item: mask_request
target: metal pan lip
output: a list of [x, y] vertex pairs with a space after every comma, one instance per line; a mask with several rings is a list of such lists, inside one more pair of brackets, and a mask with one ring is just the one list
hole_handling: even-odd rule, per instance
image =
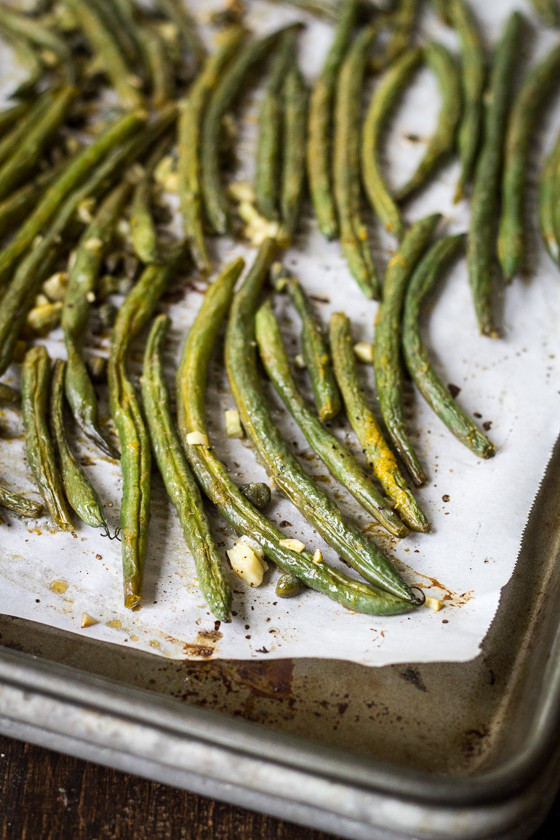
[[[306, 774], [318, 781], [344, 783], [357, 790], [443, 807], [471, 807], [506, 801], [513, 798], [529, 785], [554, 755], [560, 732], [560, 632], [557, 631], [543, 678], [544, 690], [540, 692], [531, 725], [521, 749], [511, 758], [494, 768], [459, 777], [413, 770], [374, 758], [368, 758], [287, 734], [271, 731], [250, 722], [232, 718], [221, 712], [185, 705], [147, 690], [124, 686], [102, 677], [94, 676], [75, 668], [45, 661], [29, 654], [0, 648], [0, 730], [3, 721], [29, 722], [56, 736], [57, 730], [46, 721], [28, 721], [24, 707], [7, 715], [2, 702], [3, 687], [22, 692], [24, 696], [54, 701], [61, 709], [95, 712], [116, 725], [120, 722], [135, 724], [151, 735], [159, 735], [220, 750], [229, 758], [242, 757]], [[86, 736], [82, 732], [76, 739], [95, 745], [101, 741], [91, 728]], [[141, 746], [130, 751], [131, 756], [142, 757]], [[161, 766], [170, 766], [162, 754]]]

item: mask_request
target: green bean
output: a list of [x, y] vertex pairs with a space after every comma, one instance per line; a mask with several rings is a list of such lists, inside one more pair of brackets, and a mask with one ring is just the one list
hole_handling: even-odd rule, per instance
[[43, 507], [40, 503], [9, 490], [4, 486], [0, 484], [0, 507], [7, 509], [21, 516], [35, 518], [40, 517], [43, 511]]
[[202, 190], [207, 217], [214, 230], [219, 234], [225, 234], [231, 226], [230, 212], [227, 198], [222, 181], [222, 174], [219, 164], [223, 117], [231, 110], [235, 101], [243, 91], [247, 75], [257, 63], [267, 57], [278, 41], [288, 31], [301, 28], [299, 23], [276, 31], [267, 36], [254, 41], [236, 55], [224, 70], [220, 79], [210, 98], [203, 120], [201, 142], [201, 166]]
[[18, 403], [20, 399], [20, 395], [17, 390], [3, 383], [0, 383], [0, 405], [4, 406], [7, 405], [12, 405]]
[[397, 99], [421, 61], [422, 51], [419, 47], [403, 54], [387, 72], [374, 92], [367, 113], [364, 125], [362, 144], [362, 170], [365, 188], [373, 210], [387, 230], [398, 239], [402, 238], [404, 231], [403, 223], [399, 209], [389, 191], [382, 173], [382, 167], [379, 159], [381, 142], [388, 117]]
[[463, 113], [457, 137], [458, 147], [461, 164], [461, 171], [454, 198], [455, 204], [463, 198], [466, 186], [472, 178], [474, 171], [481, 138], [483, 118], [483, 99], [486, 76], [486, 59], [484, 47], [477, 23], [468, 4], [463, 0], [449, 0], [448, 4], [451, 21], [461, 41], [463, 67], [462, 69]]
[[555, 46], [545, 58], [534, 67], [525, 80], [513, 104], [507, 126], [502, 181], [502, 197], [498, 239], [498, 253], [502, 271], [506, 280], [510, 280], [523, 269], [525, 254], [525, 218], [527, 171], [530, 148], [540, 112], [547, 99], [556, 88], [560, 69], [560, 46]]
[[282, 37], [274, 59], [263, 97], [259, 106], [258, 125], [258, 139], [255, 184], [255, 191], [258, 209], [264, 217], [270, 220], [278, 220], [283, 113], [282, 90], [284, 81], [289, 69], [296, 60], [297, 31], [288, 29]]
[[75, 70], [71, 52], [65, 40], [39, 21], [10, 7], [3, 3], [0, 7], [0, 23], [17, 35], [34, 44], [39, 48], [48, 50], [56, 55], [63, 67], [65, 80], [69, 83], [75, 83]]
[[558, 210], [560, 190], [560, 135], [559, 135], [552, 150], [546, 160], [540, 178], [539, 201], [539, 225], [542, 238], [549, 254], [556, 263], [560, 266], [560, 211]]
[[313, 87], [310, 99], [307, 148], [307, 172], [310, 193], [314, 210], [321, 231], [328, 240], [335, 239], [339, 231], [332, 185], [332, 159], [331, 139], [333, 132], [333, 115], [336, 86], [341, 66], [357, 22], [359, 7], [359, 0], [349, 0], [342, 7], [334, 38], [321, 73]]
[[370, 407], [359, 381], [349, 319], [344, 313], [334, 313], [331, 318], [330, 333], [334, 367], [344, 400], [347, 415], [368, 461], [377, 479], [389, 497], [394, 503], [396, 509], [407, 526], [416, 531], [426, 532], [430, 530], [429, 523], [410, 490], [398, 466], [396, 458], [386, 442], [377, 420]]
[[171, 416], [169, 393], [164, 376], [162, 360], [162, 347], [171, 320], [162, 314], [154, 321], [145, 350], [142, 380], [142, 399], [154, 454], [168, 493], [177, 511], [188, 547], [192, 555], [201, 592], [212, 613], [220, 620], [231, 621], [232, 592], [223, 565], [218, 548], [205, 512], [200, 491], [187, 461]]
[[241, 418], [242, 425], [268, 472], [274, 479], [278, 487], [339, 554], [368, 581], [398, 597], [411, 600], [413, 596], [411, 590], [383, 552], [355, 526], [343, 517], [338, 507], [313, 481], [302, 468], [275, 424], [260, 386], [254, 342], [254, 316], [262, 286], [275, 255], [277, 242], [269, 238], [261, 246], [254, 264], [241, 287], [234, 296], [226, 332], [225, 347], [226, 366], [232, 394]]
[[11, 155], [0, 168], [0, 200], [6, 198], [32, 173], [46, 148], [66, 118], [78, 92], [74, 87], [66, 86], [48, 98], [50, 101], [46, 111], [35, 122], [31, 129]]
[[50, 375], [50, 359], [44, 346], [37, 346], [30, 349], [26, 354], [22, 368], [21, 392], [22, 396], [22, 414], [25, 431], [27, 458], [39, 490], [51, 517], [57, 526], [63, 530], [70, 531], [73, 526], [56, 460], [55, 451], [48, 426], [47, 409]]
[[4, 372], [11, 360], [20, 329], [39, 289], [42, 282], [47, 276], [58, 253], [64, 246], [63, 235], [73, 220], [80, 204], [87, 198], [94, 197], [109, 186], [124, 165], [139, 152], [143, 138], [142, 134], [100, 163], [86, 183], [71, 192], [62, 205], [50, 226], [41, 239], [19, 264], [3, 299], [0, 311], [0, 375]]
[[38, 97], [31, 107], [25, 112], [21, 116], [6, 134], [2, 138], [0, 142], [0, 163], [3, 165], [21, 146], [21, 144], [35, 125], [37, 121], [42, 118], [47, 110], [50, 100], [48, 95], [46, 96]]
[[28, 181], [11, 195], [0, 203], [0, 237], [12, 230], [21, 222], [36, 205], [45, 190], [60, 174], [67, 161], [57, 166], [50, 166]]
[[197, 27], [195, 21], [187, 10], [184, 0], [157, 0], [158, 5], [163, 8], [166, 13], [176, 25], [185, 44], [192, 53], [195, 59], [197, 67], [203, 63], [206, 58], [207, 53], [203, 43], [197, 31]]
[[332, 368], [332, 364], [327, 342], [323, 333], [323, 328], [307, 296], [299, 283], [278, 263], [273, 266], [272, 274], [278, 291], [286, 290], [301, 320], [302, 328], [302, 351], [305, 364], [311, 380], [314, 400], [321, 421], [325, 422], [332, 419], [339, 413], [341, 406], [340, 394]]
[[531, 0], [533, 7], [544, 23], [555, 28], [560, 26], [560, 9], [558, 6], [557, 0]]
[[80, 28], [100, 59], [106, 73], [125, 108], [137, 108], [142, 106], [143, 99], [130, 68], [120, 49], [119, 43], [96, 8], [78, 0], [63, 0], [64, 4], [68, 7], [76, 18]]
[[342, 249], [352, 275], [367, 298], [379, 298], [380, 285], [370, 250], [367, 229], [361, 217], [360, 151], [360, 122], [363, 79], [368, 55], [377, 33], [376, 26], [371, 26], [363, 29], [349, 48], [342, 64], [336, 90], [334, 137], [333, 172], [335, 202], [339, 223], [339, 231]]
[[515, 66], [519, 59], [523, 21], [522, 16], [515, 11], [509, 18], [494, 56], [488, 89], [485, 97], [483, 135], [483, 143], [477, 163], [471, 203], [471, 221], [467, 252], [468, 272], [476, 315], [481, 333], [491, 337], [497, 337], [492, 304], [492, 273], [495, 249], [496, 219], [498, 215], [500, 176], [502, 169], [505, 137], [515, 75]]
[[133, 36], [132, 32], [131, 19], [124, 17], [119, 9], [118, 4], [113, 2], [113, 0], [89, 0], [89, 3], [101, 19], [105, 28], [115, 40], [123, 56], [130, 67], [134, 67], [139, 61], [142, 50], [139, 42]]
[[66, 362], [60, 358], [55, 361], [52, 377], [50, 399], [50, 424], [59, 461], [61, 479], [66, 497], [71, 507], [84, 523], [95, 528], [102, 528], [108, 533], [107, 523], [103, 511], [101, 500], [89, 481], [69, 446], [66, 435], [64, 417], [64, 382], [66, 367]]
[[179, 193], [184, 233], [190, 243], [192, 256], [198, 270], [206, 274], [210, 272], [211, 267], [204, 239], [202, 212], [202, 201], [200, 177], [201, 173], [201, 143], [203, 120], [208, 101], [225, 68], [235, 54], [246, 37], [246, 32], [240, 27], [232, 27], [222, 37], [218, 51], [207, 59], [187, 96], [180, 102], [178, 128], [178, 169]]
[[461, 81], [455, 60], [449, 51], [439, 43], [430, 43], [425, 50], [425, 56], [428, 64], [438, 79], [442, 98], [441, 107], [436, 128], [428, 143], [424, 154], [413, 175], [395, 194], [396, 201], [405, 201], [415, 192], [424, 186], [431, 174], [454, 148], [455, 138], [461, 115]]
[[294, 574], [282, 574], [278, 580], [275, 589], [275, 593], [278, 597], [285, 598], [290, 598], [295, 597], [305, 590], [305, 586]]
[[83, 339], [87, 324], [91, 295], [95, 293], [97, 281], [106, 251], [112, 240], [116, 226], [131, 189], [130, 183], [126, 181], [115, 188], [102, 203], [95, 216], [83, 234], [77, 247], [69, 273], [69, 281], [65, 296], [62, 317], [62, 325], [68, 361], [65, 379], [66, 395], [73, 415], [80, 428], [101, 450], [111, 455], [113, 450], [106, 442], [98, 426], [98, 412], [96, 396], [82, 354]]
[[156, 225], [152, 208], [152, 180], [154, 171], [169, 149], [170, 143], [170, 138], [164, 137], [151, 154], [144, 168], [143, 174], [135, 187], [130, 209], [129, 223], [130, 227], [130, 239], [134, 252], [141, 261], [147, 264], [159, 261]]
[[451, 20], [448, 6], [449, 4], [449, 0], [432, 0], [432, 4], [436, 13], [442, 22], [448, 25], [451, 25]]
[[490, 458], [495, 454], [495, 447], [466, 414], [459, 407], [433, 368], [420, 334], [419, 321], [422, 302], [440, 278], [442, 270], [449, 261], [455, 258], [459, 250], [464, 247], [466, 236], [462, 234], [441, 239], [432, 246], [414, 272], [407, 291], [403, 322], [403, 348], [406, 365], [415, 383], [427, 402], [438, 416], [458, 439], [479, 457]]
[[118, 120], [88, 147], [78, 154], [61, 175], [49, 188], [7, 247], [0, 251], [0, 289], [5, 283], [6, 279], [16, 262], [31, 245], [36, 236], [43, 235], [45, 227], [69, 193], [85, 179], [106, 153], [125, 141], [145, 123], [145, 113], [135, 112], [127, 115]]
[[426, 477], [405, 429], [402, 394], [400, 351], [402, 309], [407, 286], [416, 265], [425, 251], [438, 223], [441, 218], [441, 214], [433, 214], [414, 224], [404, 238], [398, 250], [388, 265], [383, 286], [383, 300], [378, 310], [374, 338], [374, 368], [377, 394], [384, 422], [393, 444], [416, 484], [420, 485], [425, 482]]
[[15, 53], [18, 60], [26, 69], [28, 74], [26, 79], [19, 83], [11, 94], [11, 98], [15, 100], [31, 98], [36, 96], [38, 86], [45, 77], [46, 73], [46, 69], [39, 53], [33, 43], [7, 29], [0, 24], [0, 32], [3, 38], [11, 47]]
[[30, 106], [27, 101], [23, 101], [0, 111], [0, 138], [16, 124], [19, 124], [20, 120], [27, 112]]
[[132, 608], [138, 605], [141, 599], [143, 572], [148, 540], [148, 525], [150, 514], [150, 482], [151, 464], [150, 441], [135, 391], [126, 371], [126, 360], [131, 343], [151, 317], [160, 298], [184, 257], [183, 247], [173, 252], [161, 265], [148, 265], [120, 308], [113, 330], [108, 368], [109, 391], [111, 412], [121, 444], [121, 463], [123, 482], [120, 528], [122, 547], [124, 602], [125, 607]]
[[269, 300], [257, 311], [256, 322], [256, 335], [260, 356], [266, 371], [277, 392], [294, 418], [312, 448], [321, 459], [333, 476], [349, 490], [367, 512], [392, 534], [400, 537], [405, 536], [408, 530], [399, 519], [350, 452], [332, 435], [324, 428], [318, 419], [308, 408], [291, 374], [288, 359], [280, 331]]
[[266, 556], [285, 572], [293, 574], [311, 588], [323, 593], [348, 608], [368, 614], [395, 614], [412, 610], [416, 604], [378, 591], [368, 585], [353, 579], [324, 563], [314, 563], [308, 551], [298, 553], [280, 544], [285, 536], [250, 503], [231, 480], [226, 467], [217, 457], [209, 440], [208, 446], [188, 444], [188, 434], [196, 431], [208, 436], [204, 406], [209, 360], [231, 301], [235, 284], [243, 268], [243, 260], [238, 259], [228, 265], [206, 292], [202, 305], [185, 342], [177, 375], [177, 398], [180, 435], [193, 471], [206, 494], [239, 534], [249, 536], [261, 546]]
[[282, 144], [283, 156], [280, 195], [280, 213], [282, 225], [279, 237], [289, 245], [294, 235], [299, 217], [305, 182], [305, 149], [307, 129], [307, 89], [302, 75], [297, 63], [293, 64], [286, 77], [282, 93], [284, 114], [284, 126]]
[[144, 27], [141, 32], [142, 46], [146, 64], [148, 68], [151, 84], [151, 99], [154, 107], [158, 109], [174, 98], [175, 84], [173, 67], [168, 52], [167, 47], [157, 30]]
[[388, 67], [410, 48], [413, 36], [414, 29], [420, 6], [420, 0], [400, 0], [396, 10], [388, 16], [390, 32], [390, 37], [381, 56], [372, 58], [371, 69], [374, 73], [382, 71]]
[[334, 5], [328, 3], [324, 3], [319, 0], [269, 0], [267, 1], [277, 4], [280, 2], [284, 2], [302, 10], [319, 16], [331, 21], [337, 21], [337, 11]]

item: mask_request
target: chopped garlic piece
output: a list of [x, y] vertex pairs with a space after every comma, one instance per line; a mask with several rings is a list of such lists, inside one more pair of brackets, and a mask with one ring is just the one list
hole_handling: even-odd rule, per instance
[[35, 296], [34, 306], [37, 307], [45, 306], [50, 304], [50, 300], [45, 294], [40, 293]]
[[243, 429], [241, 425], [239, 413], [236, 409], [225, 410], [225, 422], [226, 436], [229, 438], [240, 439], [244, 437]]
[[258, 586], [262, 584], [266, 565], [249, 546], [240, 539], [233, 547], [226, 552], [234, 572], [251, 586]]
[[65, 295], [66, 289], [68, 285], [68, 272], [59, 271], [50, 276], [42, 285], [42, 290], [49, 300], [54, 302], [63, 300]]
[[198, 431], [194, 431], [187, 434], [187, 445], [193, 445], [208, 446], [208, 439], [206, 435]]
[[232, 199], [238, 202], [254, 202], [256, 198], [254, 191], [250, 183], [246, 182], [234, 182], [228, 186], [228, 192]]
[[367, 342], [359, 342], [354, 345], [354, 352], [357, 358], [362, 362], [366, 364], [373, 364], [374, 360], [374, 344]]
[[95, 252], [99, 252], [103, 246], [103, 243], [101, 239], [97, 237], [90, 237], [85, 241], [84, 246], [86, 250]]
[[93, 217], [93, 213], [95, 208], [95, 200], [92, 198], [86, 198], [82, 200], [78, 206], [77, 215], [79, 220], [84, 223], [88, 224], [92, 221]]
[[256, 555], [265, 563], [265, 567], [269, 568], [264, 560], [264, 552], [262, 546], [254, 539], [247, 535], [242, 535], [238, 541], [245, 544], [249, 546]]
[[287, 549], [300, 553], [304, 551], [305, 547], [305, 543], [298, 539], [289, 538], [285, 539], [279, 540], [279, 545]]
[[318, 564], [323, 562], [323, 558], [322, 553], [320, 549], [318, 549], [314, 552], [313, 557], [313, 561]]
[[426, 596], [424, 606], [429, 608], [436, 612], [444, 608], [444, 602], [438, 599], [434, 598], [430, 596]]
[[294, 366], [300, 369], [304, 369], [306, 368], [306, 364], [304, 358], [302, 354], [299, 354], [294, 357]]
[[98, 620], [94, 618], [90, 615], [85, 612], [82, 615], [81, 628], [86, 628], [98, 624]]

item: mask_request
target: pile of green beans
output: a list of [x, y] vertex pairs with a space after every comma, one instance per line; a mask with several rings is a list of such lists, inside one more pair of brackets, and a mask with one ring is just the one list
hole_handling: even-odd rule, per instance
[[[159, 0], [149, 5], [131, 0], [55, 0], [28, 14], [5, 2], [0, 6], [0, 34], [27, 71], [0, 114], [0, 377], [0, 405], [23, 418], [28, 465], [42, 503], [0, 483], [0, 506], [7, 516], [49, 516], [59, 529], [71, 531], [81, 523], [109, 535], [104, 505], [74, 453], [70, 422], [106, 458], [121, 461], [120, 531], [125, 607], [140, 606], [148, 542], [153, 456], [180, 521], [201, 595], [217, 620], [230, 621], [235, 614], [230, 572], [206, 514], [204, 494], [234, 529], [282, 571], [276, 593], [289, 598], [311, 588], [352, 609], [376, 616], [413, 611], [423, 600], [380, 547], [353, 522], [306, 471], [275, 423], [270, 400], [279, 397], [331, 478], [352, 494], [369, 518], [395, 538], [430, 530], [430, 521], [401, 471], [401, 464], [418, 487], [428, 480], [404, 421], [403, 370], [445, 425], [478, 459], [492, 458], [496, 448], [458, 404], [435, 372], [420, 326], [424, 303], [448, 263], [466, 251], [466, 266], [481, 334], [498, 337], [499, 328], [492, 305], [496, 257], [508, 282], [526, 267], [527, 174], [542, 107], [558, 82], [560, 47], [555, 47], [519, 81], [516, 72], [525, 22], [519, 11], [510, 15], [497, 45], [488, 43], [468, 0], [434, 0], [433, 7], [457, 44], [449, 48], [420, 37], [420, 0], [395, 0], [389, 7], [365, 0], [294, 0], [289, 4], [319, 17], [331, 37], [316, 79], [307, 79], [297, 57], [305, 52], [305, 23], [298, 21], [258, 36], [246, 26], [251, 13], [231, 7], [211, 20], [223, 30], [214, 39], [179, 0]], [[343, 311], [334, 313], [326, 330], [309, 291], [286, 268], [282, 251], [307, 237], [306, 199], [329, 249], [339, 249], [365, 298], [378, 300], [372, 345], [353, 346], [357, 328]], [[437, 123], [414, 173], [402, 187], [393, 189], [384, 161], [385, 133], [396, 105], [423, 62], [437, 78], [441, 102]], [[233, 437], [245, 435], [272, 482], [238, 487], [214, 450], [206, 420], [207, 367], [225, 326], [225, 368], [236, 409]], [[411, 198], [434, 183], [442, 166], [456, 154], [461, 165], [454, 198], [470, 202], [470, 232], [433, 240], [442, 214], [419, 218]], [[259, 250], [236, 292], [245, 264], [239, 257], [226, 265], [207, 288], [188, 336], [167, 313], [185, 278], [200, 293], [224, 248], [209, 245], [208, 234], [249, 239]], [[276, 486], [362, 580], [337, 570], [281, 531], [263, 514]], [[252, 184], [239, 184], [224, 164], [236, 139], [232, 117], [250, 88], [260, 83]], [[539, 202], [540, 232], [550, 256], [560, 265], [560, 142], [558, 138], [542, 167]], [[295, 373], [277, 312], [288, 308], [298, 314], [300, 351]], [[167, 340], [185, 340], [173, 393], [168, 386], [163, 355]], [[396, 239], [396, 250], [384, 261], [371, 245], [378, 225]], [[548, 25], [559, 25], [557, 3], [533, 0], [534, 8]], [[369, 398], [356, 359], [372, 363], [376, 397]], [[362, 451], [356, 456], [340, 442], [339, 432], [354, 432]], [[144, 329], [147, 337], [139, 387], [134, 364]], [[175, 229], [169, 192], [177, 192], [181, 228]], [[62, 358], [51, 359], [44, 340], [55, 347], [60, 327]], [[110, 418], [99, 409], [104, 388], [109, 398]], [[327, 303], [330, 287], [316, 296]]]

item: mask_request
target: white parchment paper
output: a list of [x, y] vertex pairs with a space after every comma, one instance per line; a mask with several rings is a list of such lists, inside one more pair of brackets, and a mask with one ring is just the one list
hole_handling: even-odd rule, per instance
[[[261, 589], [250, 589], [231, 572], [235, 615], [230, 625], [216, 623], [201, 598], [181, 529], [158, 476], [154, 473], [152, 514], [142, 609], [131, 613], [122, 607], [120, 545], [81, 524], [72, 535], [56, 531], [45, 517], [33, 522], [2, 513], [5, 523], [0, 528], [0, 611], [99, 639], [176, 658], [326, 657], [377, 665], [407, 661], [468, 660], [476, 655], [499, 604], [501, 590], [514, 571], [524, 525], [560, 426], [560, 350], [558, 332], [560, 309], [560, 276], [531, 231], [531, 278], [516, 279], [501, 298], [504, 336], [499, 342], [481, 338], [477, 332], [464, 260], [451, 271], [433, 301], [424, 330], [435, 365], [445, 381], [459, 387], [458, 402], [482, 423], [497, 446], [497, 457], [485, 463], [457, 442], [411, 387], [407, 395], [410, 432], [430, 479], [417, 496], [433, 524], [433, 532], [398, 541], [385, 536], [344, 490], [332, 481], [268, 386], [277, 422], [306, 466], [352, 518], [391, 553], [407, 580], [446, 602], [438, 614], [425, 608], [404, 617], [380, 618], [353, 614], [311, 590], [289, 601], [274, 595], [279, 572], [271, 568]], [[302, 233], [285, 259], [309, 292], [323, 299], [316, 304], [325, 323], [332, 311], [344, 309], [353, 320], [355, 340], [372, 340], [376, 303], [366, 302], [348, 273], [337, 243], [324, 242], [307, 212]], [[387, 141], [388, 169], [395, 183], [403, 183], [418, 161], [438, 113], [437, 85], [427, 72], [422, 72], [398, 113]], [[210, 422], [218, 452], [229, 466], [235, 482], [266, 479], [248, 442], [227, 440], [223, 433], [223, 410], [233, 407], [219, 353], [213, 362], [208, 399]], [[6, 409], [1, 413], [0, 476], [18, 491], [34, 493], [17, 412]], [[458, 169], [453, 163], [441, 171], [434, 185], [406, 208], [409, 220], [437, 210], [444, 212], [448, 233], [467, 229], [467, 207], [450, 204]], [[81, 442], [84, 466], [103, 498], [112, 528], [117, 525], [121, 482], [118, 466]], [[184, 299], [161, 305], [173, 317], [169, 369], [202, 300], [205, 284], [196, 277], [184, 281]], [[338, 559], [294, 508], [275, 491], [269, 515], [287, 534], [322, 549], [325, 559], [336, 564]], [[310, 79], [319, 68], [331, 34], [328, 25], [306, 18], [310, 24], [302, 39], [302, 62]], [[515, 6], [527, 12], [524, 3], [472, 0], [489, 42], [496, 39], [506, 14]], [[249, 4], [254, 28], [263, 32], [295, 17], [293, 11], [257, 2]], [[240, 138], [240, 179], [250, 175], [254, 144], [254, 117], [247, 113]], [[276, 304], [291, 354], [299, 353], [297, 317], [284, 299]], [[423, 23], [425, 33], [456, 49], [455, 37], [428, 12]], [[213, 512], [213, 521], [223, 552], [237, 539], [228, 525]], [[220, 244], [220, 263], [240, 253], [252, 260], [255, 252], [229, 242]], [[533, 57], [544, 54], [553, 37], [542, 31], [526, 48]], [[339, 419], [331, 424], [335, 433], [359, 454], [359, 448], [349, 427]], [[545, 154], [560, 125], [559, 109], [548, 122], [540, 154]], [[374, 232], [374, 248], [383, 261], [389, 256], [394, 243]], [[220, 3], [191, 2], [202, 22]], [[64, 355], [59, 336], [47, 342], [51, 355]], [[373, 369], [363, 366], [363, 382], [372, 395]], [[83, 612], [99, 623], [81, 630]], [[137, 374], [144, 341], [131, 360]], [[95, 339], [95, 352], [106, 352], [107, 341]], [[304, 371], [297, 381], [310, 394]], [[7, 380], [17, 382], [18, 372], [14, 366]]]

